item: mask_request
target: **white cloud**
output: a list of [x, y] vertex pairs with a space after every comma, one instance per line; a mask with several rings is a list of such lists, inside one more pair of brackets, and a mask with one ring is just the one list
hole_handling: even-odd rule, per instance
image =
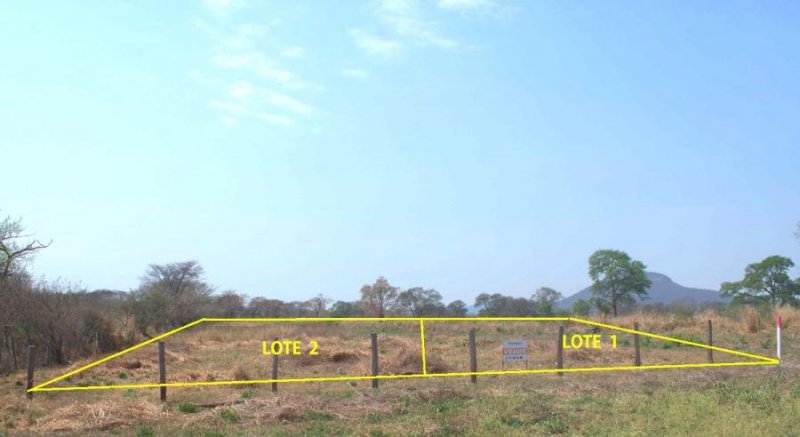
[[355, 68], [348, 68], [343, 70], [342, 68], [341, 73], [343, 76], [355, 79], [363, 79], [368, 78], [369, 74], [366, 70]]
[[232, 2], [231, 0], [206, 0], [205, 3], [208, 8], [213, 9], [222, 9], [227, 8], [231, 6]]
[[211, 100], [208, 106], [215, 110], [222, 112], [241, 115], [246, 113], [246, 107], [242, 104], [224, 101], [218, 100]]
[[265, 98], [268, 103], [275, 107], [302, 115], [311, 115], [315, 110], [312, 106], [308, 105], [297, 99], [288, 95], [265, 90]]
[[204, 5], [206, 9], [214, 14], [222, 15], [226, 14], [230, 10], [234, 8], [239, 8], [245, 5], [244, 4], [245, 0], [204, 0]]
[[190, 75], [194, 82], [210, 89], [215, 95], [208, 100], [208, 107], [218, 113], [220, 122], [231, 127], [247, 120], [258, 120], [285, 126], [294, 125], [300, 116], [307, 117], [318, 112], [316, 108], [300, 99], [302, 93], [323, 90], [320, 85], [300, 78], [282, 64], [288, 58], [298, 58], [308, 55], [304, 47], [273, 41], [269, 30], [281, 21], [278, 17], [256, 23], [241, 22], [237, 15], [248, 0], [203, 0], [209, 16], [195, 20], [195, 27], [206, 34], [212, 42], [210, 62], [215, 68], [208, 71], [192, 70]]
[[296, 46], [294, 47], [288, 47], [284, 49], [281, 53], [284, 57], [291, 58], [297, 58], [301, 57], [305, 55], [306, 51], [303, 47]]
[[286, 116], [270, 113], [260, 113], [255, 116], [259, 119], [270, 123], [285, 126], [291, 126], [295, 123], [291, 118]]
[[214, 57], [213, 62], [217, 65], [224, 68], [241, 68], [251, 70], [267, 80], [280, 83], [286, 83], [292, 80], [294, 76], [293, 73], [277, 66], [271, 61], [258, 52], [248, 52], [234, 55], [221, 54]]
[[416, 44], [422, 46], [433, 46], [444, 49], [451, 49], [459, 47], [460, 43], [454, 39], [442, 35], [438, 28], [438, 23], [423, 19], [417, 0], [384, 0], [379, 4], [378, 13], [381, 20], [393, 31], [397, 34], [410, 39]]
[[454, 10], [484, 10], [496, 6], [495, 2], [491, 0], [437, 0], [438, 6], [443, 9]]
[[254, 86], [248, 82], [244, 81], [242, 82], [238, 82], [232, 85], [230, 91], [230, 95], [235, 98], [240, 99], [244, 99], [248, 97], [252, 94], [254, 90]]
[[219, 45], [222, 48], [228, 51], [237, 50], [241, 51], [252, 50], [256, 45], [257, 40], [265, 35], [267, 31], [267, 27], [259, 24], [246, 23], [238, 25], [230, 35], [220, 40]]
[[384, 55], [384, 56], [396, 54], [402, 50], [402, 46], [398, 41], [394, 40], [381, 38], [373, 35], [360, 29], [351, 29], [350, 34], [359, 48], [370, 54]]
[[220, 121], [225, 125], [229, 127], [232, 127], [238, 124], [238, 120], [236, 118], [228, 117], [221, 117]]

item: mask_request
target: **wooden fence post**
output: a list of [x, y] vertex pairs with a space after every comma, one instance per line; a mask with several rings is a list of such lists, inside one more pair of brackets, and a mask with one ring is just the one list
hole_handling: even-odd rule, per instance
[[[378, 352], [377, 337], [377, 333], [370, 333], [371, 343], [371, 366], [372, 376], [377, 376], [379, 371], [378, 366]], [[377, 390], [379, 384], [377, 379], [372, 379], [372, 388]]]
[[[165, 350], [165, 345], [163, 341], [159, 341], [158, 344], [159, 375], [159, 384], [166, 384], [166, 373]], [[167, 387], [161, 385], [160, 390], [160, 400], [164, 403], [167, 399]]]
[[[559, 328], [557, 342], [557, 369], [563, 369], [563, 344], [564, 330], [564, 326], [560, 326]], [[558, 372], [558, 376], [563, 376], [563, 372]]]
[[[713, 337], [712, 324], [712, 320], [709, 319], [707, 323], [708, 331], [708, 344], [709, 346], [713, 346]], [[713, 363], [713, 351], [712, 349], [708, 349], [708, 359], [709, 363]]]
[[33, 393], [29, 391], [33, 386], [34, 378], [35, 354], [35, 345], [28, 345], [28, 357], [27, 374], [26, 395], [28, 399], [33, 399]]
[[[271, 392], [277, 392], [278, 388], [278, 383], [276, 382], [278, 378], [278, 355], [273, 353], [272, 358], [272, 377], [273, 381], [271, 385]], [[277, 342], [280, 340], [276, 337], [272, 342]]]
[[[638, 332], [634, 334], [635, 356], [635, 360], [634, 365], [637, 366], [641, 366], [640, 347], [639, 336]], [[638, 322], [634, 322], [634, 329], [635, 331], [639, 331], [639, 326]]]
[[[477, 372], [477, 361], [476, 338], [476, 332], [474, 328], [469, 331], [470, 362], [470, 372]], [[471, 382], [476, 384], [477, 380], [477, 375], [473, 374], [471, 377]]]

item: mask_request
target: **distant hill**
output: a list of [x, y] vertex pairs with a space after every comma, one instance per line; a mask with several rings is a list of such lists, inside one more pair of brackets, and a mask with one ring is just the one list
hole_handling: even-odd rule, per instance
[[[661, 273], [647, 272], [648, 277], [652, 283], [649, 289], [647, 298], [639, 303], [646, 304], [653, 304], [657, 303], [672, 304], [701, 305], [700, 304], [721, 302], [726, 303], [730, 302], [730, 298], [723, 297], [715, 290], [693, 288], [685, 287], [672, 281], [669, 277]], [[588, 287], [560, 301], [556, 305], [557, 308], [568, 309], [579, 299], [588, 299], [592, 298], [591, 287]]]

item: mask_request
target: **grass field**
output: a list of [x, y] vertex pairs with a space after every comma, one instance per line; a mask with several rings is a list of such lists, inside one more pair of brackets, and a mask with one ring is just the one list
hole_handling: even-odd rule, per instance
[[[370, 381], [283, 383], [274, 394], [268, 385], [169, 388], [169, 402], [161, 404], [157, 389], [120, 389], [101, 391], [37, 393], [31, 402], [24, 398], [23, 374], [9, 375], [0, 380], [0, 434], [129, 435], [553, 435], [796, 435], [800, 429], [800, 383], [797, 366], [796, 331], [800, 313], [785, 311], [784, 360], [780, 367], [761, 367], [655, 370], [555, 375], [509, 375], [480, 377], [475, 385], [466, 377], [381, 381], [379, 390], [370, 389]], [[319, 341], [319, 356], [281, 357], [280, 378], [370, 374], [369, 332], [378, 332], [381, 374], [414, 374], [422, 371], [418, 328], [414, 322], [389, 323], [274, 325], [246, 323], [200, 325], [166, 339], [169, 382], [269, 379], [271, 358], [261, 355], [261, 341], [276, 338]], [[528, 339], [530, 350], [529, 368], [553, 368], [559, 322], [433, 322], [425, 325], [428, 373], [468, 371], [468, 329], [477, 327], [479, 370], [501, 369], [500, 346], [503, 339]], [[716, 345], [773, 357], [774, 331], [769, 320], [749, 310], [726, 317], [709, 312], [695, 315], [634, 315], [608, 321], [613, 324], [630, 327], [636, 319], [643, 330], [703, 343], [706, 320], [713, 319]], [[156, 345], [149, 345], [55, 384], [59, 386], [117, 385], [157, 382]], [[633, 364], [632, 335], [619, 333], [617, 349], [566, 351], [565, 368]], [[707, 350], [659, 340], [642, 339], [643, 364], [706, 362]], [[38, 371], [37, 383], [92, 361], [87, 360], [65, 368]], [[587, 326], [565, 323], [567, 333], [615, 333]], [[742, 361], [740, 357], [715, 352], [715, 362]]]

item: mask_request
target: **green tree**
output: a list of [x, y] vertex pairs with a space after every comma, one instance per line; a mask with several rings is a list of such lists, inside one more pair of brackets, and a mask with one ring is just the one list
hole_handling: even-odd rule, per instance
[[479, 313], [480, 316], [498, 316], [502, 317], [509, 316], [531, 316], [536, 314], [536, 308], [534, 302], [526, 298], [507, 296], [497, 293], [491, 294], [483, 293], [476, 297], [475, 303], [475, 307], [480, 308]]
[[336, 301], [332, 306], [329, 315], [332, 317], [359, 317], [365, 315], [359, 302]]
[[414, 287], [399, 293], [397, 300], [398, 307], [416, 317], [431, 315], [435, 316], [440, 315], [444, 312], [445, 308], [442, 302], [442, 297], [440, 293], [434, 289], [425, 289], [421, 287]]
[[446, 308], [446, 315], [453, 317], [462, 317], [466, 316], [467, 312], [467, 308], [465, 302], [460, 300], [456, 300], [449, 303]]
[[748, 265], [745, 270], [745, 276], [741, 281], [733, 282], [725, 282], [721, 284], [721, 294], [733, 297], [735, 302], [744, 303], [767, 302], [774, 308], [781, 305], [789, 304], [795, 306], [800, 302], [798, 298], [800, 294], [800, 281], [793, 281], [790, 277], [788, 272], [795, 265], [790, 258], [779, 256], [770, 256], [759, 262]]
[[572, 305], [572, 313], [578, 316], [586, 317], [590, 315], [591, 311], [592, 305], [590, 301], [585, 299], [579, 299]]
[[159, 330], [181, 326], [197, 319], [203, 315], [211, 301], [212, 287], [204, 281], [204, 271], [201, 265], [195, 261], [161, 264], [151, 264], [141, 279], [141, 286], [133, 293], [134, 303], [134, 311], [137, 325], [142, 334], [147, 335], [147, 328], [152, 327]]
[[646, 266], [640, 261], [631, 259], [626, 252], [615, 250], [598, 250], [589, 257], [589, 275], [593, 281], [592, 288], [592, 293], [599, 309], [603, 306], [610, 308], [614, 316], [618, 316], [618, 306], [635, 303], [635, 297], [644, 298], [647, 294], [647, 290], [651, 283], [645, 272]]
[[554, 313], [554, 304], [563, 298], [562, 294], [554, 289], [549, 287], [542, 287], [537, 289], [531, 298], [537, 309], [539, 314], [546, 316], [552, 316]]

